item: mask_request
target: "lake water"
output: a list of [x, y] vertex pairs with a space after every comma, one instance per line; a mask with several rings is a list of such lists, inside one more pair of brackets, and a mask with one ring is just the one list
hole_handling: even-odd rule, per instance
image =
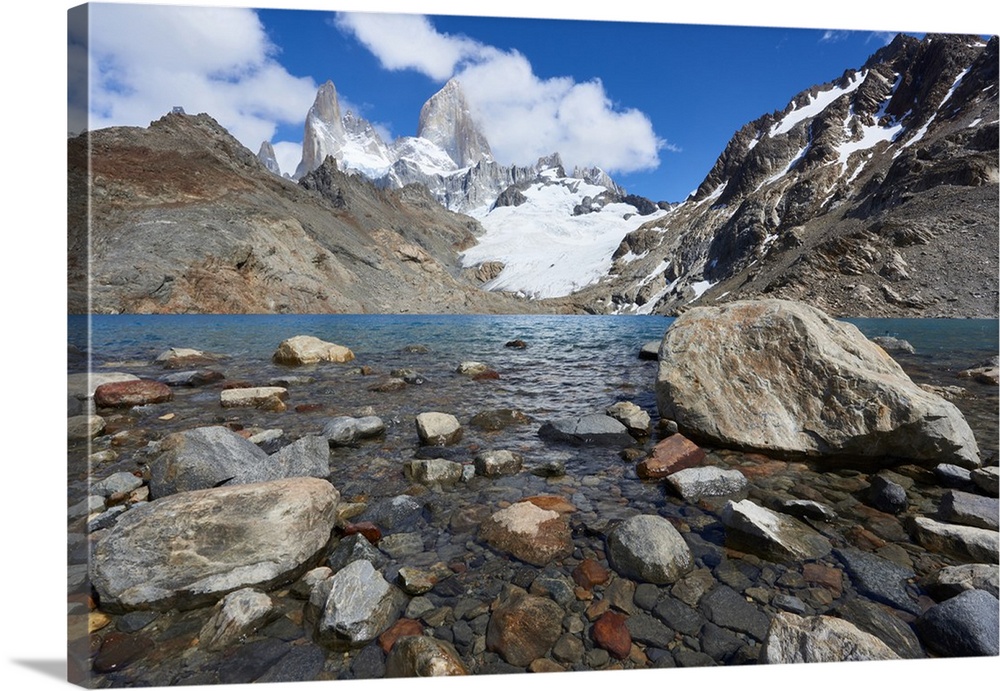
[[[604, 560], [604, 536], [611, 525], [638, 513], [661, 515], [680, 527], [705, 573], [709, 566], [728, 585], [735, 576], [772, 596], [791, 595], [807, 603], [807, 613], [826, 613], [830, 603], [803, 581], [797, 565], [751, 563], [722, 550], [726, 535], [717, 517], [726, 498], [686, 502], [666, 491], [664, 483], [642, 482], [617, 448], [579, 447], [540, 440], [537, 430], [548, 419], [601, 412], [619, 399], [637, 403], [657, 421], [654, 387], [657, 363], [637, 358], [643, 343], [660, 339], [672, 320], [661, 317], [588, 316], [194, 315], [93, 316], [89, 350], [95, 371], [125, 371], [144, 378], [159, 378], [165, 371], [150, 361], [169, 347], [194, 348], [223, 356], [210, 367], [249, 385], [288, 384], [286, 411], [220, 407], [220, 385], [175, 388], [171, 402], [108, 413], [106, 431], [90, 443], [70, 442], [68, 504], [73, 507], [87, 496], [89, 481], [146, 465], [146, 443], [182, 429], [224, 424], [235, 430], [280, 430], [276, 438], [261, 445], [269, 453], [305, 435], [318, 435], [333, 415], [379, 415], [387, 425], [384, 436], [331, 450], [329, 479], [347, 503], [367, 507], [355, 518], [386, 526], [378, 508], [402, 493], [415, 496], [421, 512], [392, 530], [419, 539], [420, 552], [393, 558], [382, 572], [392, 581], [401, 566], [451, 565], [455, 575], [430, 594], [434, 606], [450, 612], [472, 600], [487, 607], [511, 581], [526, 587], [536, 572], [487, 547], [474, 528], [497, 508], [538, 495], [557, 495], [572, 503], [573, 556], [545, 571], [571, 584], [570, 571], [583, 557]], [[282, 654], [305, 648], [315, 653], [322, 665], [301, 672], [301, 679], [364, 678], [381, 675], [360, 653], [330, 653], [316, 644], [301, 618], [303, 603], [290, 596], [273, 594], [278, 623], [257, 633], [247, 645], [216, 656], [197, 649], [197, 636], [212, 608], [158, 615], [142, 631], [145, 654], [122, 671], [95, 675], [95, 686], [161, 686], [254, 680], [261, 649]], [[790, 498], [814, 498], [834, 508], [839, 517], [820, 528], [838, 546], [855, 544], [860, 524], [901, 549], [921, 579], [949, 561], [912, 543], [897, 518], [871, 512], [858, 498], [869, 476], [850, 469], [829, 470], [802, 463], [782, 463], [724, 450], [710, 450], [706, 464], [738, 469], [753, 479], [749, 498], [763, 505]], [[985, 456], [997, 450], [997, 387], [957, 378], [955, 373], [998, 354], [997, 321], [856, 320], [866, 336], [892, 335], [910, 341], [917, 354], [893, 354], [916, 382], [961, 386], [973, 395], [955, 401], [972, 425]], [[443, 457], [469, 466], [479, 450], [506, 449], [522, 455], [525, 472], [497, 478], [470, 477], [454, 489], [439, 491], [415, 486], [402, 472], [403, 463], [415, 457]], [[290, 368], [275, 365], [270, 357], [282, 339], [305, 333], [352, 348], [355, 362]], [[463, 425], [464, 437], [450, 448], [421, 448], [413, 419], [427, 410], [453, 413]], [[459, 623], [435, 627], [433, 635], [453, 640], [476, 674], [510, 671], [494, 665], [496, 654], [475, 653]], [[945, 490], [921, 471], [909, 471], [916, 480], [908, 493], [914, 512], [931, 515]], [[494, 432], [471, 424], [475, 414], [498, 409], [519, 409], [529, 421]], [[70, 521], [70, 573], [86, 573], [88, 553], [82, 519]], [[374, 390], [400, 368], [417, 371], [424, 382], [388, 392]], [[498, 372], [501, 378], [477, 381], [455, 373], [459, 362], [479, 360]], [[591, 645], [582, 614], [588, 602], [569, 597], [566, 619], [580, 622], [582, 644]], [[69, 323], [70, 343], [86, 351], [86, 319], [74, 316]], [[565, 475], [547, 478], [530, 471], [552, 464], [565, 466]], [[675, 654], [700, 650], [698, 640], [684, 636]], [[94, 641], [82, 635], [79, 657], [86, 661]], [[70, 370], [86, 367], [80, 354], [70, 359]], [[515, 338], [528, 343], [524, 350], [504, 347]], [[744, 655], [753, 660], [759, 645], [750, 641]], [[103, 460], [87, 462], [87, 452], [102, 451]], [[99, 636], [122, 625], [117, 616]], [[770, 617], [775, 607], [754, 604]], [[636, 445], [648, 450], [658, 437]]]
[[[94, 369], [121, 369], [154, 379], [163, 372], [146, 364], [167, 347], [188, 347], [227, 356], [219, 365], [229, 379], [243, 379], [256, 386], [293, 374], [313, 376], [316, 382], [290, 388], [290, 409], [297, 403], [323, 404], [325, 413], [347, 414], [370, 405], [378, 415], [402, 419], [436, 406], [463, 419], [485, 408], [516, 408], [535, 418], [595, 413], [618, 400], [632, 400], [655, 416], [654, 382], [657, 363], [639, 360], [636, 353], [645, 342], [660, 339], [673, 320], [659, 316], [413, 315], [99, 315], [91, 318], [91, 350]], [[998, 354], [998, 324], [996, 320], [850, 319], [868, 337], [891, 335], [911, 342], [916, 354], [892, 353], [917, 383], [960, 384], [954, 374]], [[270, 359], [279, 342], [296, 334], [307, 334], [350, 347], [357, 357], [352, 366], [290, 368], [274, 365]], [[965, 413], [977, 417], [977, 434], [987, 438], [986, 449], [996, 448], [996, 387], [978, 386], [976, 402], [960, 405]], [[367, 390], [382, 376], [403, 368], [417, 370], [428, 383], [393, 396]], [[454, 373], [458, 363], [469, 360], [482, 361], [500, 373], [501, 379], [494, 382], [472, 382]], [[262, 424], [280, 423], [287, 433], [316, 433], [315, 424], [291, 413], [258, 421]], [[70, 317], [70, 342], [85, 350], [85, 317]], [[343, 374], [360, 365], [371, 367], [374, 377]], [[504, 344], [518, 338], [529, 344], [525, 350], [507, 349]], [[218, 411], [191, 414], [195, 419], [213, 423]], [[427, 353], [405, 352], [406, 345], [426, 345]], [[194, 403], [203, 403], [196, 393]]]

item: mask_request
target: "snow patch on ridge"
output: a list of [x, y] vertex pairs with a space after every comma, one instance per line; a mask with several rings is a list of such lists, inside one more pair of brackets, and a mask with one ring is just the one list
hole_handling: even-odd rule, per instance
[[625, 235], [647, 222], [665, 215], [662, 210], [646, 216], [639, 215], [633, 206], [622, 203], [608, 204], [599, 211], [573, 216], [573, 211], [585, 196], [596, 197], [607, 189], [577, 179], [557, 177], [554, 170], [544, 173], [545, 181], [535, 183], [523, 192], [527, 201], [516, 207], [479, 208], [469, 214], [478, 219], [485, 230], [478, 243], [460, 256], [463, 266], [472, 267], [488, 261], [504, 262], [505, 267], [499, 276], [483, 285], [484, 289], [520, 292], [532, 298], [564, 297], [606, 277], [612, 265], [612, 257]]
[[771, 127], [769, 134], [772, 138], [777, 135], [786, 133], [799, 123], [807, 119], [815, 117], [841, 96], [852, 92], [861, 86], [868, 71], [860, 71], [853, 74], [849, 79], [849, 84], [845, 87], [835, 87], [829, 90], [820, 92], [814, 97], [810, 96], [807, 103], [796, 108], [782, 118], [783, 119]]

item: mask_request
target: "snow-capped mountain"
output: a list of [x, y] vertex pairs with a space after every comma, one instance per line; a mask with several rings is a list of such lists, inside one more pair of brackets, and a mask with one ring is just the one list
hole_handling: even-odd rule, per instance
[[922, 40], [901, 35], [858, 68], [846, 71], [840, 78], [797, 94], [782, 111], [762, 116], [738, 130], [699, 187], [685, 202], [629, 233], [615, 253], [608, 278], [579, 298], [589, 311], [621, 313], [674, 313], [692, 303], [765, 295], [807, 300], [834, 313], [879, 314], [911, 309], [924, 314], [947, 314], [955, 287], [936, 284], [945, 275], [967, 283], [985, 315], [996, 313], [997, 289], [998, 124], [997, 38], [985, 42], [975, 36], [931, 35]]
[[[452, 78], [422, 106], [419, 118], [417, 135], [400, 137], [387, 145], [370, 123], [350, 112], [342, 114], [335, 86], [329, 81], [320, 87], [313, 105], [306, 116], [302, 158], [292, 178], [299, 179], [308, 172], [317, 169], [328, 156], [334, 156], [341, 171], [364, 174], [382, 188], [398, 189], [414, 183], [425, 186], [438, 201], [452, 211], [486, 213], [502, 192], [513, 185], [525, 185], [538, 177], [540, 173], [561, 163], [544, 159], [531, 166], [502, 165], [494, 159], [487, 138], [474, 119], [459, 82]], [[570, 176], [620, 195], [625, 193], [601, 168], [580, 168]], [[269, 162], [262, 158], [262, 162], [271, 169]]]
[[492, 160], [492, 154], [489, 143], [471, 115], [469, 107], [459, 83], [456, 79], [450, 79], [442, 89], [431, 97], [423, 106], [419, 116], [417, 137], [432, 142], [445, 151], [458, 167], [467, 167], [484, 160]]
[[[485, 231], [477, 245], [461, 256], [462, 263], [491, 290], [511, 291], [538, 298], [566, 296], [602, 278], [611, 266], [612, 255], [627, 233], [664, 212], [650, 201], [629, 195], [601, 168], [577, 168], [568, 176], [557, 152], [528, 166], [502, 165], [493, 158], [489, 142], [472, 115], [458, 81], [453, 79], [425, 103], [420, 112], [417, 136], [400, 138], [387, 145], [371, 124], [349, 112], [342, 115], [333, 83], [323, 84], [306, 118], [302, 158], [294, 177], [298, 179], [319, 168], [328, 155], [334, 157], [341, 171], [364, 174], [382, 188], [399, 189], [412, 184], [422, 185], [447, 209], [468, 213], [481, 222]], [[269, 160], [260, 159], [271, 170]]]

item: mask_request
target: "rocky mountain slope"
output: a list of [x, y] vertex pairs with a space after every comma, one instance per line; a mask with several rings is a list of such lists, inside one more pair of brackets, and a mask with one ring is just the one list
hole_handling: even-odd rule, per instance
[[210, 117], [169, 114], [145, 128], [123, 127], [95, 131], [69, 140], [69, 313], [87, 312], [88, 289], [94, 313], [230, 312], [235, 313], [306, 312], [528, 312], [552, 308], [477, 289], [478, 284], [465, 276], [456, 254], [472, 246], [482, 229], [473, 218], [445, 211], [423, 188], [412, 186], [399, 190], [381, 190], [361, 176], [344, 175], [330, 158], [296, 182], [275, 175]]
[[859, 67], [836, 80], [800, 93], [780, 112], [765, 115], [738, 130], [694, 195], [662, 217], [642, 225], [623, 239], [606, 280], [573, 296], [583, 310], [601, 313], [677, 313], [688, 306], [763, 296], [799, 299], [841, 316], [998, 316], [998, 57], [996, 36], [986, 43], [976, 36], [930, 35], [920, 40], [902, 34]]

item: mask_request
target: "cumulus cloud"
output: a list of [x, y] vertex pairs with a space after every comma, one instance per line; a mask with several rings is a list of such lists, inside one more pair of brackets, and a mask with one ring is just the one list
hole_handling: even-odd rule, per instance
[[97, 4], [90, 6], [90, 129], [116, 125], [145, 125], [180, 105], [189, 113], [209, 113], [255, 153], [261, 141], [272, 138], [278, 123], [299, 123], [315, 97], [316, 86], [311, 78], [297, 78], [287, 72], [276, 60], [276, 51], [254, 11], [240, 8]]
[[383, 67], [389, 70], [416, 70], [437, 81], [444, 81], [453, 75], [456, 65], [463, 61], [480, 57], [487, 47], [471, 39], [461, 36], [453, 36], [437, 32], [426, 17], [416, 15], [359, 13], [341, 13], [336, 16], [335, 25], [343, 31], [351, 34], [379, 59]]
[[439, 33], [426, 17], [410, 15], [340, 13], [334, 23], [343, 31], [352, 35], [376, 56], [386, 70], [415, 70], [438, 82], [457, 76], [475, 116], [490, 143], [495, 157], [503, 163], [531, 164], [540, 156], [559, 151], [566, 166], [599, 166], [607, 171], [621, 173], [654, 168], [659, 164], [658, 152], [666, 143], [657, 136], [647, 115], [635, 109], [620, 108], [608, 97], [600, 80], [578, 82], [570, 76], [544, 79], [537, 76], [528, 60], [520, 52], [501, 50], [466, 37]]

